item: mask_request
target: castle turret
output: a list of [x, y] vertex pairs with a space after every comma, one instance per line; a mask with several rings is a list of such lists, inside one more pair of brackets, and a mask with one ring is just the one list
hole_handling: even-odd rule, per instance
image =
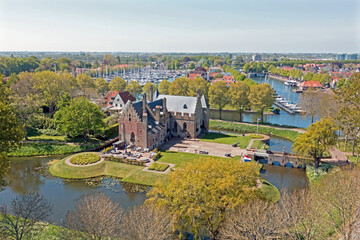
[[149, 92], [150, 96], [149, 94], [149, 100], [150, 102], [154, 101], [153, 96], [153, 87], [151, 84], [150, 89], [150, 94]]

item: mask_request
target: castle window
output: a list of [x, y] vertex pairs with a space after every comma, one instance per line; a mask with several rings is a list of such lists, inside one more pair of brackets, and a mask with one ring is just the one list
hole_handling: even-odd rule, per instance
[[184, 104], [183, 107], [185, 109], [187, 109], [188, 108], [186, 104]]

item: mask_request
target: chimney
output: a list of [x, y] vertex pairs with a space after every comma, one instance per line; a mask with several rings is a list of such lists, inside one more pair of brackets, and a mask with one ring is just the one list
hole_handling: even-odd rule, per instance
[[149, 97], [149, 101], [152, 102], [153, 102], [153, 87], [151, 84], [150, 88], [150, 92], [149, 95], [150, 93]]
[[201, 98], [200, 89], [197, 89], [197, 98], [200, 99]]
[[143, 113], [146, 113], [146, 93], [144, 93], [143, 96], [142, 103]]

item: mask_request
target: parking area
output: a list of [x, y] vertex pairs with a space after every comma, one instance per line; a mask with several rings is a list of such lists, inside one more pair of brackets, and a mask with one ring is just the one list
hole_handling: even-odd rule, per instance
[[225, 154], [231, 154], [231, 156], [234, 156], [243, 154], [245, 150], [241, 149], [238, 147], [232, 147], [232, 145], [215, 143], [200, 141], [197, 139], [190, 139], [192, 140], [177, 138], [173, 138], [161, 146], [161, 150], [166, 150], [182, 152], [194, 153], [199, 154], [201, 150], [209, 153], [206, 155], [212, 156], [225, 157]]

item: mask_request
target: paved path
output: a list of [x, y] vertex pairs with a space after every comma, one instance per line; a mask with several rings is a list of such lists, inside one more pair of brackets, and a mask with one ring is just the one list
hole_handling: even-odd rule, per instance
[[104, 160], [104, 158], [102, 158], [97, 162], [91, 164], [83, 165], [76, 165], [71, 163], [70, 161], [71, 157], [75, 156], [77, 155], [72, 155], [72, 156], [66, 159], [65, 162], [67, 165], [74, 167], [86, 167], [96, 165], [102, 163]]
[[[273, 128], [283, 130], [290, 130], [295, 131], [299, 133], [305, 133], [306, 131], [306, 130], [298, 128], [289, 128], [277, 127], [265, 125], [260, 124], [258, 125], [262, 127]], [[257, 126], [257, 124], [248, 123], [242, 122], [230, 121], [214, 119], [210, 119], [213, 121], [227, 122], [232, 123], [240, 124], [244, 125]], [[225, 129], [224, 131], [226, 131]]]

